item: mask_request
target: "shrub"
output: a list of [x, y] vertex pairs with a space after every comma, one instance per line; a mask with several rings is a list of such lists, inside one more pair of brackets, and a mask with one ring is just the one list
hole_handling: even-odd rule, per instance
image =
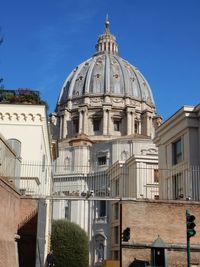
[[88, 238], [86, 232], [77, 225], [73, 223], [63, 220], [54, 220], [52, 227], [52, 248], [54, 252], [56, 267], [88, 267], [89, 249], [89, 243]]

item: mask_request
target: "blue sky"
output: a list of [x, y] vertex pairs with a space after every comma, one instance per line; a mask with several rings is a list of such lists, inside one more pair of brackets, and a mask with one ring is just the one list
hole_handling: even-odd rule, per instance
[[157, 107], [157, 112], [166, 119], [183, 105], [197, 105], [200, 101], [200, 0], [88, 0], [8, 0], [1, 0], [1, 14], [0, 19], [1, 31], [4, 36], [4, 42], [0, 48], [0, 74], [4, 79], [4, 85], [6, 89], [31, 88], [40, 91], [43, 99], [48, 101], [51, 113], [54, 110], [61, 87], [69, 73], [80, 63], [93, 55], [98, 36], [104, 31], [105, 14], [109, 14], [111, 32], [116, 36], [121, 56], [139, 69], [148, 81], [151, 87]]

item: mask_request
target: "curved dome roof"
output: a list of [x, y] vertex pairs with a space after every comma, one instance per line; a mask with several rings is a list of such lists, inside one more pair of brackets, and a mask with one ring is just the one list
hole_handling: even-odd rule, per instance
[[82, 63], [73, 70], [64, 83], [58, 101], [58, 105], [66, 103], [70, 99], [78, 98], [83, 96], [110, 95], [125, 97], [131, 97], [138, 101], [145, 102], [155, 107], [153, 96], [149, 84], [137, 68], [133, 66], [128, 62], [120, 57], [118, 53], [118, 48], [115, 37], [109, 32], [109, 21], [106, 19], [105, 28], [105, 32], [99, 38], [96, 47], [97, 53], [91, 58]]

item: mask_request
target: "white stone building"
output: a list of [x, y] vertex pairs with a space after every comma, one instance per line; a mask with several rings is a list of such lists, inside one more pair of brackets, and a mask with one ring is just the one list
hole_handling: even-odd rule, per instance
[[[111, 165], [120, 160], [125, 161], [134, 155], [140, 156], [145, 151], [152, 151], [156, 149], [152, 141], [156, 128], [162, 120], [156, 113], [156, 108], [150, 86], [139, 70], [119, 56], [116, 38], [110, 33], [108, 20], [106, 20], [104, 33], [99, 38], [96, 47], [96, 52], [93, 56], [76, 67], [67, 78], [61, 90], [55, 111], [51, 116], [51, 127], [53, 138], [59, 142], [59, 158], [55, 161], [54, 178], [54, 194], [67, 198], [54, 201], [53, 215], [55, 219], [65, 218], [79, 224], [88, 233], [90, 240], [90, 266], [102, 258], [106, 259], [111, 257], [109, 249], [110, 235], [110, 205], [108, 200], [112, 195], [110, 180], [107, 170]], [[85, 201], [89, 197], [94, 197], [95, 201]], [[86, 199], [77, 199], [85, 196]]]
[[158, 147], [160, 176], [160, 199], [183, 199], [200, 201], [200, 188], [199, 184], [200, 174], [200, 105], [196, 106], [184, 106], [174, 114], [156, 130], [156, 136], [154, 140]]
[[[19, 187], [22, 194], [28, 196], [38, 198], [46, 198], [46, 196], [50, 196], [52, 189], [52, 159], [49, 129], [45, 105], [20, 104], [0, 103], [0, 132], [8, 141], [10, 145], [17, 154], [17, 158], [20, 162], [20, 165], [14, 178], [12, 175], [13, 182]], [[46, 223], [45, 232], [45, 245], [44, 256], [47, 255], [50, 242], [51, 220], [51, 209], [50, 201], [46, 200], [47, 207], [46, 208], [45, 225]], [[13, 164], [10, 161], [10, 166]], [[20, 184], [18, 184], [20, 179]]]

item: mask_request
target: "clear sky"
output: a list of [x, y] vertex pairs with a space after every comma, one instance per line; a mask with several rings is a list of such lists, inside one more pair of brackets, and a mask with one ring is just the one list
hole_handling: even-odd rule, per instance
[[0, 48], [0, 77], [4, 78], [5, 89], [29, 88], [40, 91], [42, 96], [49, 104], [50, 112], [54, 111], [58, 96], [65, 79], [76, 66], [93, 55], [98, 36], [104, 31], [104, 23], [107, 12], [109, 16], [111, 33], [116, 35], [121, 56], [139, 69], [148, 81], [151, 87], [157, 107], [157, 111], [165, 120], [183, 105], [195, 105], [200, 103], [200, 0], [72, 0], [0, 0], [0, 19], [1, 31], [4, 36], [4, 42]]

